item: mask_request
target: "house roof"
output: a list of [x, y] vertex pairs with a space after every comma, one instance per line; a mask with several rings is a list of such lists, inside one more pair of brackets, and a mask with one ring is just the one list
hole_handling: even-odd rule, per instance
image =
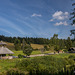
[[1, 40], [0, 45], [6, 45], [6, 43], [2, 41]]
[[5, 47], [0, 47], [0, 54], [15, 54], [7, 48]]
[[71, 48], [75, 50], [75, 47], [73, 47]]

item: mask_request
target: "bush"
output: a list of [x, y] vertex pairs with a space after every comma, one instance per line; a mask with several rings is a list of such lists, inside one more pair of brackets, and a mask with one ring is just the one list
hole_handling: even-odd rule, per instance
[[33, 75], [49, 75], [47, 74], [52, 75], [50, 74], [54, 75], [54, 74], [62, 71], [65, 66], [66, 68], [66, 65], [73, 65], [73, 62], [69, 62], [72, 61], [70, 59], [58, 58], [51, 56], [44, 56], [42, 57], [37, 57], [30, 59], [24, 59], [20, 61], [17, 63], [16, 62], [16, 67], [20, 69], [22, 69], [29, 72], [30, 75], [32, 74]]
[[62, 50], [65, 52], [68, 52], [68, 50], [66, 49]]
[[11, 69], [12, 70], [8, 70], [6, 73], [6, 75], [25, 75], [25, 73], [19, 70]]
[[23, 55], [19, 54], [18, 57], [19, 58], [23, 58]]
[[37, 51], [40, 49], [37, 48], [32, 50]]
[[69, 58], [71, 59], [75, 59], [75, 56], [74, 55], [70, 55]]

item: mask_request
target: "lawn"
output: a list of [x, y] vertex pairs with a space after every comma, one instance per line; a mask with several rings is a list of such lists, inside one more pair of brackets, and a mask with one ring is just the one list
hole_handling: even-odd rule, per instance
[[[14, 52], [13, 56], [18, 56], [19, 54], [24, 55], [23, 51], [12, 51]], [[32, 55], [41, 54], [43, 53], [39, 50], [35, 51], [34, 51], [30, 54]], [[51, 53], [51, 51], [44, 51], [46, 52], [42, 52], [45, 53]]]

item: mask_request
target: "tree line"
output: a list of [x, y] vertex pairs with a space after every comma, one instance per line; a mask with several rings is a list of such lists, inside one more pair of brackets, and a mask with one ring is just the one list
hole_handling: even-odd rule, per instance
[[[15, 47], [15, 51], [16, 50], [23, 48], [25, 46], [23, 45], [30, 44], [28, 45], [33, 44], [42, 44], [46, 46], [43, 48], [47, 49], [53, 46], [55, 50], [59, 51], [57, 50], [62, 49], [69, 49], [71, 47], [75, 47], [75, 41], [70, 39], [70, 37], [69, 37], [66, 39], [60, 39], [58, 38], [58, 34], [54, 34], [53, 37], [49, 38], [51, 39], [44, 38], [40, 38], [26, 37], [8, 37], [1, 35], [0, 36], [0, 41], [3, 40], [1, 41], [11, 42], [9, 43], [14, 43]], [[19, 49], [17, 49], [17, 48], [18, 48]]]
[[49, 44], [49, 39], [43, 38], [39, 38], [35, 37], [37, 38], [29, 37], [7, 37], [3, 35], [0, 35], [0, 41], [3, 40], [1, 41], [11, 42], [9, 43], [14, 43], [15, 38], [16, 39], [19, 39], [22, 44], [23, 38], [25, 40], [27, 44], [33, 43], [34, 44]]

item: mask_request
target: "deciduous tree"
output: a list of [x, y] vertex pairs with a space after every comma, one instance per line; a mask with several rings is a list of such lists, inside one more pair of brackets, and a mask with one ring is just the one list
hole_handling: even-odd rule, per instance
[[28, 56], [32, 53], [33, 50], [32, 47], [28, 44], [26, 45], [25, 46], [23, 51], [24, 55], [25, 53], [27, 57]]

